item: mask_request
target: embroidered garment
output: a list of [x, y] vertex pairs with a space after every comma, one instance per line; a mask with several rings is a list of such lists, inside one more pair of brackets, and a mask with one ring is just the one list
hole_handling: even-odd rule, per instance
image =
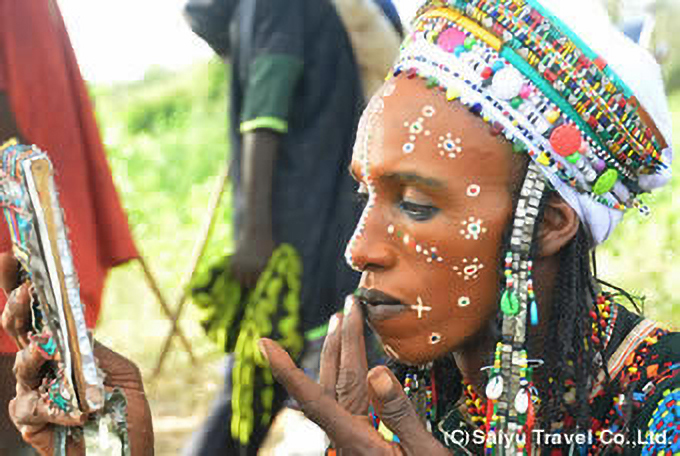
[[[615, 304], [608, 320], [610, 338], [605, 350], [605, 357], [611, 380], [607, 385], [603, 374], [594, 383], [590, 401], [593, 419], [591, 428], [582, 432], [585, 443], [574, 442], [574, 454], [676, 455], [680, 453], [680, 357], [680, 333], [669, 331]], [[468, 391], [456, 404], [438, 404], [431, 425], [432, 431], [436, 437], [456, 454], [484, 454], [483, 446], [473, 440], [474, 435], [484, 435], [479, 431], [484, 425], [484, 399], [475, 396], [468, 387]], [[570, 445], [564, 443], [578, 432], [570, 428], [571, 418], [566, 416], [562, 429], [537, 430], [531, 435], [542, 447], [541, 454], [570, 454]], [[461, 444], [460, 431], [465, 431], [472, 438], [467, 446]], [[548, 449], [549, 443], [563, 443]]]

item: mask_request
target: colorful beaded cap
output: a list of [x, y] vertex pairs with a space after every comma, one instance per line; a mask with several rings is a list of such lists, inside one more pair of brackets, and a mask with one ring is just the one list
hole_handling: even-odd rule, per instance
[[411, 34], [404, 43], [393, 73], [426, 79], [429, 87], [442, 89], [449, 101], [458, 100], [493, 126], [493, 130], [513, 143], [515, 152], [527, 152], [555, 186], [560, 181], [580, 194], [617, 211], [637, 206], [643, 213], [648, 210], [637, 201], [637, 195], [651, 189], [652, 185], [643, 185], [646, 177], [667, 173], [670, 160], [664, 154], [667, 144], [641, 107], [631, 89], [617, 76], [604, 59], [597, 55], [562, 22], [534, 0], [432, 0], [422, 7]]

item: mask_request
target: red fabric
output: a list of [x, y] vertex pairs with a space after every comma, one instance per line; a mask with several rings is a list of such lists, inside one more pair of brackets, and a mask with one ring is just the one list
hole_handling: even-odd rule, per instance
[[[102, 290], [108, 269], [138, 256], [128, 225], [127, 219], [117, 196], [95, 120], [91, 103], [58, 7], [53, 0], [0, 0], [0, 82], [4, 82], [3, 90], [7, 93], [16, 122], [24, 140], [35, 144], [49, 153], [53, 163], [66, 222], [69, 227], [72, 251], [81, 286], [81, 296], [86, 305], [86, 319], [90, 328], [95, 325], [99, 313]], [[5, 223], [0, 223], [0, 252], [11, 249], [11, 240]], [[14, 345], [4, 331], [0, 330], [0, 352], [5, 353], [16, 351]], [[4, 307], [4, 295], [0, 293], [0, 308]]]

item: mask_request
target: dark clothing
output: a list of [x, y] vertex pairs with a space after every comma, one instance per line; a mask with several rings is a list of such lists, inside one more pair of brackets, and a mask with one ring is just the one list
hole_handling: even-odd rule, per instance
[[[232, 64], [230, 99], [231, 178], [233, 185], [233, 226], [237, 237], [245, 208], [241, 177], [242, 155], [242, 134], [263, 128], [280, 133], [280, 146], [277, 154], [272, 185], [272, 219], [274, 242], [291, 244], [301, 256], [303, 269], [300, 303], [302, 330], [306, 332], [326, 324], [332, 314], [341, 308], [344, 296], [352, 292], [360, 277], [345, 264], [344, 251], [360, 215], [360, 209], [353, 196], [354, 185], [348, 171], [356, 127], [365, 103], [358, 70], [349, 38], [330, 0], [191, 0], [185, 11], [193, 30], [205, 39], [220, 55], [227, 56]], [[269, 428], [258, 419], [248, 445], [239, 445], [231, 435], [231, 363], [228, 363], [226, 386], [203, 429], [196, 433], [185, 454], [202, 456], [224, 454], [255, 455]], [[318, 370], [321, 339], [307, 343], [301, 361]], [[285, 391], [278, 385], [273, 400], [273, 415], [283, 406]]]
[[345, 264], [343, 253], [358, 219], [359, 209], [353, 198], [353, 184], [348, 172], [355, 131], [364, 103], [358, 71], [349, 39], [330, 0], [253, 0], [238, 3], [230, 27], [232, 74], [230, 127], [232, 146], [235, 226], [237, 230], [244, 207], [241, 186], [241, 133], [261, 128], [267, 128], [281, 133], [281, 144], [276, 161], [272, 195], [274, 241], [278, 243], [291, 243], [302, 256], [303, 272], [301, 304], [303, 329], [308, 330], [325, 323], [358, 283], [358, 276]]
[[376, 2], [381, 8], [386, 17], [387, 17], [392, 25], [402, 38], [404, 35], [404, 31], [402, 23], [400, 17], [396, 8], [391, 0], [375, 0]]
[[[613, 454], [635, 455], [680, 454], [680, 427], [677, 423], [680, 416], [680, 333], [672, 332], [627, 310], [620, 305], [614, 304], [606, 325], [600, 333], [605, 341], [604, 358], [611, 381], [607, 386], [605, 370], [598, 367], [590, 391], [589, 401], [592, 417], [591, 427], [587, 430], [587, 442], [570, 449], [567, 445], [555, 448], [549, 454], [580, 454], [596, 455]], [[435, 436], [456, 454], [468, 454], [443, 434], [440, 430], [473, 432], [474, 428], [466, 414], [467, 407], [463, 401], [444, 405], [440, 412], [439, 425], [433, 427]], [[620, 433], [628, 444], [620, 445], [620, 441], [609, 438], [608, 433]], [[472, 453], [484, 451], [480, 448], [467, 447]], [[563, 430], [553, 429], [547, 433], [558, 433]], [[573, 429], [569, 428], [565, 432], [574, 434]], [[601, 432], [605, 433], [602, 438], [598, 438]], [[542, 449], [547, 453], [552, 450]]]

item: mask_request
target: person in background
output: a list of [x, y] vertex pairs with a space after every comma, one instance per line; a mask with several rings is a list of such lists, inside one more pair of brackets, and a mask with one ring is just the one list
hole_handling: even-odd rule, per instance
[[[99, 315], [103, 285], [108, 269], [137, 257], [137, 251], [113, 183], [86, 86], [83, 80], [57, 4], [52, 0], [38, 0], [27, 2], [0, 0], [0, 145], [13, 137], [23, 143], [34, 144], [48, 152], [53, 163], [61, 201], [69, 228], [75, 264], [81, 283], [81, 294], [86, 307], [86, 319], [89, 327], [93, 328]], [[0, 331], [0, 454], [22, 455], [26, 452], [20, 435], [10, 421], [8, 415], [8, 403], [15, 394], [13, 368], [17, 347], [5, 331]], [[11, 251], [11, 239], [4, 221], [0, 226], [0, 252]], [[6, 298], [3, 293], [0, 297], [0, 309], [4, 307]]]
[[[233, 186], [235, 250], [230, 262], [232, 276], [246, 289], [254, 286], [277, 245], [284, 243], [292, 245], [300, 256], [302, 264], [300, 311], [302, 332], [307, 335], [301, 362], [313, 372], [318, 367], [325, 323], [343, 301], [343, 297], [357, 286], [358, 276], [343, 262], [343, 251], [359, 215], [359, 207], [353, 196], [353, 184], [348, 172], [355, 129], [366, 101], [352, 42], [331, 0], [294, 0], [283, 2], [272, 0], [192, 0], [185, 6], [185, 15], [192, 29], [231, 65], [230, 109], [231, 175]], [[256, 424], [247, 444], [238, 441], [230, 433], [233, 355], [228, 360], [226, 384], [204, 426], [195, 435], [184, 452], [188, 455], [256, 454], [270, 427]], [[272, 415], [280, 410], [286, 397], [285, 392], [277, 386]], [[399, 41], [398, 36], [391, 51], [395, 57]], [[381, 70], [381, 79], [386, 74], [391, 60]]]

